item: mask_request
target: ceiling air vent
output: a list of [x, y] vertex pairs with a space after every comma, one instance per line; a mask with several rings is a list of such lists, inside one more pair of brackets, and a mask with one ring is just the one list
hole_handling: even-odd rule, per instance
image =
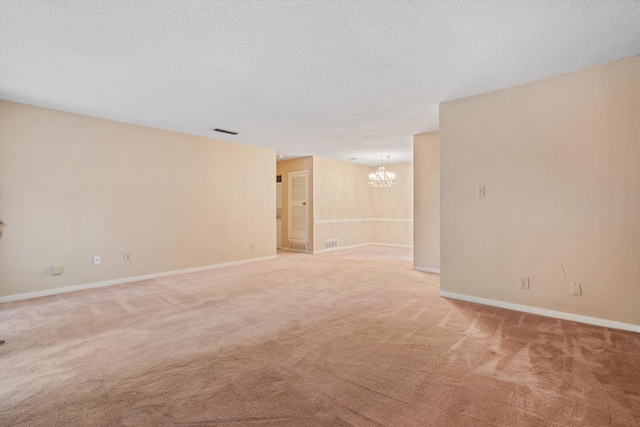
[[231, 131], [218, 128], [215, 128], [214, 131], [228, 134], [232, 135], [236, 135], [239, 133], [237, 132]]

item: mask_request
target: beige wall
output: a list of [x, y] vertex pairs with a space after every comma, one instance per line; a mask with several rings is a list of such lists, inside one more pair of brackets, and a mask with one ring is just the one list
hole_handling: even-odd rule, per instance
[[420, 269], [436, 272], [440, 271], [440, 173], [439, 136], [437, 132], [414, 135], [414, 163], [415, 167], [414, 182], [414, 267]]
[[[2, 101], [0, 105], [0, 190], [3, 196], [3, 214], [7, 227], [0, 245], [0, 295], [5, 296], [262, 257], [275, 255], [275, 185], [275, 152], [270, 150]], [[50, 276], [50, 266], [59, 264], [64, 266], [64, 275]], [[122, 259], [125, 251], [133, 253], [133, 260], [126, 262]], [[94, 254], [102, 257], [101, 265], [92, 265]]]
[[314, 251], [324, 250], [324, 240], [337, 239], [340, 247], [363, 244], [373, 242], [372, 225], [369, 221], [362, 221], [362, 219], [371, 217], [370, 206], [370, 193], [367, 181], [367, 177], [371, 168], [342, 161], [314, 156], [314, 233], [316, 240], [313, 247]]
[[403, 245], [411, 245], [413, 241], [413, 233], [412, 212], [413, 200], [412, 163], [392, 165], [387, 169], [397, 174], [396, 185], [390, 188], [369, 188], [367, 176], [378, 168], [364, 166], [327, 158], [313, 157], [314, 167], [314, 233], [315, 237], [314, 251], [324, 250], [324, 240], [337, 239], [340, 247], [372, 243], [379, 243]]
[[[289, 205], [288, 200], [289, 191], [288, 186], [288, 174], [292, 172], [308, 171], [309, 180], [308, 185], [308, 203], [309, 207], [308, 230], [308, 240], [307, 247], [310, 252], [313, 248], [314, 236], [313, 223], [314, 197], [313, 193], [314, 179], [313, 158], [309, 156], [295, 159], [278, 161], [276, 167], [276, 175], [282, 175], [282, 208], [281, 212], [282, 216], [282, 245], [285, 249], [289, 247], [288, 232], [288, 228], [289, 214], [288, 209]], [[275, 178], [273, 181], [275, 186]]]
[[[413, 163], [391, 164], [387, 169], [396, 175], [396, 185], [388, 188], [368, 188], [371, 195], [371, 217], [379, 220], [373, 223], [373, 238], [376, 243], [394, 244], [404, 246], [412, 246], [414, 241], [413, 236], [413, 199], [414, 195], [413, 174]], [[375, 172], [378, 168], [373, 166], [368, 173]]]
[[[639, 325], [640, 313], [640, 57], [628, 59], [512, 88], [442, 104], [440, 109], [442, 234], [441, 290], [446, 291]], [[569, 282], [581, 282], [583, 296], [572, 296], [569, 292]], [[530, 276], [530, 290], [519, 290], [519, 276]], [[477, 185], [486, 185], [486, 198], [476, 198]]]

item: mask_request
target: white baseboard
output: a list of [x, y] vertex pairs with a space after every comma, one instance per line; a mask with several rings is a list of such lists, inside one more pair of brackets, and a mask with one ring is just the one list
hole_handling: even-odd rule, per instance
[[442, 297], [470, 302], [503, 308], [528, 313], [566, 320], [610, 328], [636, 332], [640, 333], [640, 325], [636, 325], [610, 320], [581, 315], [529, 306], [467, 295], [441, 291], [438, 293]]
[[280, 247], [276, 249], [279, 250], [286, 251], [290, 252], [297, 253], [312, 254], [313, 254], [313, 252], [308, 250], [306, 251], [292, 249], [284, 247]]
[[440, 274], [440, 269], [430, 268], [414, 266], [413, 269], [418, 271], [430, 273]]
[[22, 300], [76, 291], [139, 281], [182, 274], [202, 271], [260, 261], [276, 259], [277, 255], [262, 257], [211, 265], [171, 271], [156, 273], [145, 275], [123, 278], [77, 285], [19, 294], [11, 295], [0, 297], [0, 303]]
[[371, 245], [375, 245], [391, 247], [404, 248], [409, 249], [413, 249], [413, 245], [404, 245], [398, 244], [384, 243], [372, 242]]
[[371, 244], [372, 243], [362, 243], [364, 244], [360, 244], [345, 246], [339, 246], [332, 248], [323, 249], [315, 251], [313, 251], [313, 254], [318, 254], [322, 253], [338, 251], [342, 250], [353, 249], [355, 248], [367, 246]]
[[414, 247], [412, 245], [408, 245], [390, 244], [386, 243], [368, 242], [370, 243], [365, 243], [353, 245], [345, 246], [340, 246], [332, 248], [318, 250], [311, 253], [316, 254], [336, 251], [350, 249], [367, 246], [373, 245], [393, 247], [410, 249]]

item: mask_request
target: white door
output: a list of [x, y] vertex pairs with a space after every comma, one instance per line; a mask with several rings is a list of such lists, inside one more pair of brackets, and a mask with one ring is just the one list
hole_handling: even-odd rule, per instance
[[289, 240], [299, 241], [304, 242], [308, 242], [308, 171], [299, 171], [297, 172], [292, 172], [288, 174], [288, 230]]

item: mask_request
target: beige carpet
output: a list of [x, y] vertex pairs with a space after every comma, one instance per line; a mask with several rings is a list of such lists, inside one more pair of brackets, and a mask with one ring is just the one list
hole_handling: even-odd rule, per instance
[[282, 253], [274, 260], [0, 305], [0, 337], [8, 341], [0, 347], [0, 424], [27, 426], [173, 425], [278, 426], [640, 426], [640, 335], [445, 299], [437, 296], [439, 276], [412, 271], [410, 250], [375, 246], [318, 255]]

